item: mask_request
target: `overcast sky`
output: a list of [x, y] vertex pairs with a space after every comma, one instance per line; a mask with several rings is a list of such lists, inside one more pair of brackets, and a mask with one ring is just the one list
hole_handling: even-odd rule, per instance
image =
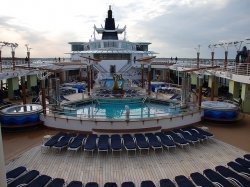
[[[135, 0], [73, 0], [7, 0], [1, 1], [0, 10], [0, 41], [15, 42], [19, 45], [15, 52], [17, 57], [25, 57], [26, 51], [25, 44], [29, 44], [31, 48], [31, 57], [70, 57], [65, 53], [70, 52], [70, 46], [68, 42], [78, 41], [80, 42], [89, 41], [93, 32], [94, 23], [97, 27], [104, 26], [104, 19], [106, 18], [109, 5], [111, 5], [116, 23], [121, 28], [126, 25], [127, 27], [127, 39], [132, 42], [152, 42], [148, 50], [158, 52], [157, 57], [196, 57], [196, 53], [195, 49], [200, 44], [201, 58], [210, 58], [210, 51], [207, 45], [221, 42], [240, 41], [250, 37], [250, 0]], [[223, 48], [215, 48], [215, 58], [224, 58], [224, 52]], [[11, 51], [8, 47], [2, 48], [2, 56], [7, 57], [11, 57]], [[234, 46], [229, 48], [229, 58], [234, 58], [236, 54], [236, 49]], [[242, 46], [247, 44], [243, 43]]]

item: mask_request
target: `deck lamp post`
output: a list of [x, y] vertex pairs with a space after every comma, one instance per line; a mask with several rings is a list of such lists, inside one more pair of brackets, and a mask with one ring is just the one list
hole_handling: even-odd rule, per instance
[[11, 48], [12, 61], [13, 69], [14, 71], [15, 69], [15, 50], [18, 46], [18, 44], [16, 43], [7, 43], [7, 46]]
[[212, 44], [214, 45], [210, 44], [208, 47], [211, 51], [211, 65], [214, 66], [214, 53], [215, 55], [214, 51], [217, 45], [218, 44]]
[[29, 44], [25, 44], [25, 45], [27, 52], [28, 63], [28, 67], [30, 67], [30, 50], [33, 49], [29, 47]]
[[224, 57], [225, 55], [224, 60], [224, 68], [226, 69], [227, 68], [228, 58], [228, 49], [230, 45], [231, 47], [232, 43], [233, 42], [224, 42], [219, 44], [217, 44], [224, 48], [225, 52], [225, 53]]
[[199, 87], [198, 92], [199, 90], [198, 95], [198, 102], [199, 110], [201, 108], [202, 96], [202, 90], [203, 78], [203, 74], [200, 74], [198, 77], [199, 83]]
[[200, 47], [202, 46], [198, 45], [197, 49], [196, 47], [195, 49], [197, 53], [197, 68], [199, 68], [200, 56]]

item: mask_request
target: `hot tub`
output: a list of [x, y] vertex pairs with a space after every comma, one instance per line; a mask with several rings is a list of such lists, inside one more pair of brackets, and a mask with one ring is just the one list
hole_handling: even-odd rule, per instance
[[41, 105], [33, 104], [27, 104], [23, 105], [16, 105], [5, 108], [0, 111], [0, 121], [3, 127], [4, 126], [20, 126], [33, 123], [39, 122], [40, 120], [39, 116], [42, 111], [42, 107]]

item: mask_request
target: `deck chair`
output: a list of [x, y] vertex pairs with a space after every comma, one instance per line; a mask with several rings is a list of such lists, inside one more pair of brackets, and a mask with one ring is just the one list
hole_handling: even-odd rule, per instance
[[236, 158], [235, 161], [236, 162], [245, 167], [249, 169], [250, 169], [250, 162], [242, 158]]
[[51, 182], [51, 177], [46, 175], [41, 175], [35, 179], [30, 183], [29, 182], [28, 187], [45, 187], [49, 182], [50, 180]]
[[183, 148], [187, 146], [189, 146], [189, 145], [188, 141], [181, 137], [175, 133], [171, 131], [167, 131], [166, 133], [165, 131], [165, 135], [166, 135], [172, 139], [175, 143], [176, 144]]
[[172, 181], [169, 179], [161, 179], [160, 182], [160, 187], [176, 187], [176, 186], [173, 181]]
[[112, 156], [114, 152], [120, 152], [120, 154], [123, 148], [122, 140], [120, 135], [116, 134], [113, 135], [111, 135], [111, 142], [110, 147], [111, 145], [112, 154]]
[[67, 149], [70, 151], [74, 151], [76, 152], [80, 149], [82, 149], [84, 143], [84, 139], [85, 140], [87, 135], [83, 134], [79, 134], [72, 140], [74, 141], [70, 142]]
[[87, 187], [99, 187], [98, 183], [94, 182], [89, 182], [84, 186]]
[[61, 152], [61, 150], [67, 148], [67, 147], [69, 144], [73, 139], [76, 135], [74, 134], [67, 134], [64, 136], [59, 140], [58, 141], [55, 145], [54, 144], [52, 148], [55, 150], [59, 150], [57, 151]]
[[226, 179], [221, 175], [218, 173], [210, 169], [207, 169], [203, 171], [204, 175], [211, 181], [217, 185], [224, 187], [232, 187], [233, 185]]
[[56, 178], [52, 179], [52, 181], [45, 187], [63, 187], [65, 183], [65, 180], [61, 178]]
[[150, 149], [149, 144], [146, 139], [144, 135], [142, 134], [136, 134], [134, 135], [135, 137], [137, 146], [138, 146], [140, 153], [140, 155], [142, 150], [146, 150], [149, 155], [149, 147]]
[[240, 175], [248, 179], [249, 181], [250, 179], [250, 170], [239, 164], [235, 162], [230, 162], [226, 164], [228, 165], [228, 167], [239, 174]]
[[108, 182], [104, 184], [104, 187], [118, 187], [118, 185], [116, 183], [112, 182]]
[[60, 139], [66, 135], [66, 133], [60, 132], [58, 133], [50, 138], [50, 139], [43, 144], [42, 143], [41, 149], [43, 153], [48, 150], [48, 149], [53, 147]]
[[191, 173], [190, 176], [192, 180], [197, 186], [208, 187], [214, 187], [214, 184], [203, 175], [202, 174], [198, 172], [193, 172], [195, 173]]
[[135, 155], [136, 153], [136, 151], [137, 147], [133, 137], [129, 134], [123, 134], [122, 137], [123, 143], [125, 148], [127, 152], [128, 155], [129, 153], [129, 151], [133, 151]]
[[142, 181], [140, 187], [156, 187], [156, 185], [150, 180], [145, 180], [147, 181]]
[[145, 136], [147, 139], [151, 148], [153, 148], [154, 151], [158, 149], [161, 149], [163, 152], [163, 148], [161, 143], [155, 135], [156, 134], [150, 133], [146, 133]]
[[33, 170], [29, 171], [15, 180], [9, 184], [8, 183], [8, 187], [17, 187], [19, 185], [27, 185], [39, 175], [39, 172], [36, 170]]
[[96, 143], [97, 139], [97, 135], [95, 134], [90, 134], [86, 139], [84, 149], [85, 152], [91, 152], [92, 154], [93, 157], [93, 152], [95, 151], [97, 147]]
[[83, 183], [80, 181], [72, 181], [66, 186], [69, 187], [83, 187]]
[[250, 161], [250, 154], [246, 154], [243, 156], [244, 158], [245, 159], [248, 161]]
[[207, 136], [204, 135], [199, 133], [199, 132], [194, 129], [184, 129], [186, 128], [182, 129], [181, 130], [189, 133], [193, 136], [199, 139], [200, 141], [201, 142], [202, 142], [208, 139]]
[[197, 127], [191, 126], [192, 127], [188, 127], [195, 130], [199, 133], [204, 135], [205, 136], [210, 139], [214, 137], [215, 136], [211, 133], [207, 131]]
[[199, 139], [188, 132], [183, 131], [179, 129], [177, 129], [173, 131], [178, 134], [180, 136], [186, 140], [190, 143], [191, 143], [195, 146], [196, 143], [199, 143]]
[[108, 153], [110, 145], [109, 144], [109, 136], [107, 135], [100, 135], [98, 141], [97, 145], [98, 151], [98, 153], [103, 152], [104, 152]]
[[233, 171], [228, 168], [227, 168], [223, 166], [217, 166], [216, 165], [215, 170], [219, 173], [229, 181], [237, 186], [246, 187], [250, 187], [250, 181], [247, 180], [243, 177], [239, 175]]
[[19, 167], [18, 167], [6, 173], [6, 177], [8, 185], [11, 181], [12, 181], [14, 180], [23, 174], [27, 172], [27, 171], [26, 167], [22, 166], [21, 166]]
[[129, 181], [130, 182], [123, 182], [121, 185], [121, 187], [135, 187], [135, 184], [133, 182]]
[[168, 152], [170, 148], [175, 148], [176, 150], [176, 146], [173, 140], [172, 140], [162, 132], [158, 132], [154, 134], [160, 139], [162, 145], [168, 149]]
[[183, 175], [179, 175], [175, 177], [175, 180], [179, 187], [195, 187], [195, 186], [192, 182], [192, 181], [188, 179], [188, 178]]

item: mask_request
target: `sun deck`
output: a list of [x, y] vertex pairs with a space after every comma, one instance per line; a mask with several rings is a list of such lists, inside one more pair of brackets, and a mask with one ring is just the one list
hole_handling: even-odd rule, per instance
[[6, 167], [8, 171], [18, 166], [25, 166], [29, 169], [36, 169], [42, 174], [46, 174], [52, 177], [59, 177], [63, 178], [68, 182], [75, 180], [79, 180], [85, 183], [90, 181], [94, 181], [102, 185], [106, 182], [115, 182], [119, 184], [126, 181], [133, 181], [138, 187], [142, 180], [151, 180], [159, 186], [160, 179], [168, 178], [173, 180], [175, 176], [180, 175], [188, 176], [193, 172], [201, 172], [205, 169], [209, 168], [214, 169], [215, 166], [222, 165], [226, 165], [226, 163], [233, 160], [237, 157], [242, 157], [246, 152], [216, 139], [199, 145], [195, 147], [193, 146], [185, 149], [177, 148], [176, 151], [170, 151], [158, 152], [156, 153], [151, 150], [149, 155], [140, 156], [139, 154], [133, 157], [128, 157], [124, 150], [120, 156], [114, 156], [110, 153], [107, 155], [94, 153], [94, 156], [92, 157], [85, 153], [79, 152], [73, 155], [67, 151], [57, 155], [55, 152], [41, 153], [41, 146], [37, 146], [24, 153], [16, 159], [9, 163]]

